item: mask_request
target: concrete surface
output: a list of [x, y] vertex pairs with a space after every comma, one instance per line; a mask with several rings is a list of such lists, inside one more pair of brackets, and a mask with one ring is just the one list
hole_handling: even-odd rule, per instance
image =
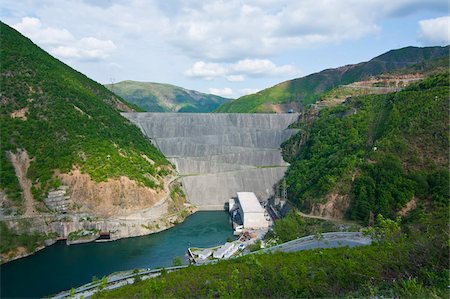
[[298, 114], [226, 114], [204, 113], [122, 113], [122, 115], [138, 126], [141, 130], [169, 159], [176, 167], [182, 177], [182, 182], [189, 201], [196, 205], [201, 209], [214, 210], [223, 209], [225, 203], [239, 191], [247, 191], [254, 192], [260, 200], [267, 200], [273, 193], [273, 186], [283, 177], [288, 165], [282, 158], [280, 147], [282, 143], [298, 131], [293, 129], [288, 129], [289, 125], [298, 119]]

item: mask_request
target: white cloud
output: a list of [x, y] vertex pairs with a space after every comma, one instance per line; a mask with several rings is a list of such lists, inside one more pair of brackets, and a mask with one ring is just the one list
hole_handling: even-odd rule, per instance
[[368, 1], [352, 0], [331, 1], [327, 0], [305, 0], [253, 1], [245, 3], [239, 0], [219, 1], [206, 1], [208, 2], [189, 1], [179, 3], [183, 12], [170, 17], [170, 23], [165, 33], [169, 42], [193, 58], [220, 61], [234, 61], [244, 57], [265, 57], [292, 49], [317, 47], [326, 44], [334, 44], [358, 39], [371, 35], [379, 34], [381, 30], [380, 24], [381, 20], [397, 16], [406, 15], [423, 8], [440, 9], [446, 6], [446, 0], [430, 0], [425, 5], [423, 0], [372, 0]]
[[34, 41], [39, 42], [45, 44], [58, 44], [70, 42], [74, 40], [73, 36], [68, 30], [49, 27], [43, 27], [41, 22], [38, 18], [28, 17], [23, 17], [20, 23], [13, 25], [14, 28], [20, 32]]
[[450, 35], [449, 31], [450, 23], [450, 16], [445, 16], [432, 19], [428, 19], [419, 21], [419, 27], [420, 25], [419, 34], [419, 39], [425, 44], [429, 44], [436, 45], [434, 44], [444, 45], [448, 45], [450, 42]]
[[286, 65], [278, 66], [268, 59], [243, 59], [245, 60], [240, 60], [233, 64], [229, 63], [208, 63], [201, 61], [195, 62], [192, 67], [185, 71], [185, 74], [190, 77], [202, 78], [207, 80], [211, 80], [215, 78], [225, 78], [231, 82], [241, 82], [245, 80], [245, 76], [260, 77], [269, 77], [292, 76], [300, 74], [298, 69], [291, 65]]
[[207, 80], [211, 80], [214, 78], [223, 76], [227, 73], [226, 72], [225, 68], [220, 65], [216, 63], [206, 63], [202, 61], [199, 61], [194, 63], [192, 67], [185, 71], [185, 74], [190, 77], [199, 77], [203, 78]]
[[80, 39], [76, 39], [67, 29], [61, 29], [47, 26], [43, 26], [41, 21], [37, 18], [27, 17], [23, 17], [21, 22], [14, 25], [13, 27], [37, 43], [48, 49], [49, 52], [60, 58], [67, 58], [85, 60], [97, 60], [104, 59], [109, 56], [109, 54], [117, 48], [111, 40], [103, 40], [92, 37], [84, 37]]
[[71, 46], [60, 46], [50, 49], [50, 52], [55, 55], [62, 58], [77, 58], [85, 60], [91, 60], [104, 59], [108, 57], [109, 53], [116, 49], [115, 45], [111, 40], [105, 41], [101, 40], [91, 37], [86, 38], [82, 38], [81, 40], [73, 42]]
[[239, 73], [243, 73], [251, 75], [262, 76], [274, 76], [279, 75], [292, 76], [298, 74], [299, 72], [294, 66], [290, 65], [277, 66], [271, 61], [267, 59], [246, 59], [238, 61], [235, 65], [231, 66], [233, 71]]
[[226, 79], [231, 82], [241, 82], [245, 81], [245, 76], [241, 75], [230, 75], [226, 76]]
[[208, 91], [210, 94], [214, 94], [220, 96], [228, 97], [234, 94], [232, 89], [228, 87], [223, 87], [225, 88], [209, 88]]
[[[378, 43], [376, 48], [380, 49], [385, 32], [399, 38], [398, 45], [404, 46], [412, 38], [400, 36], [404, 32], [410, 33], [411, 29], [393, 25], [406, 16], [416, 19], [425, 14], [429, 18], [441, 15], [448, 15], [448, 0], [335, 0], [211, 0], [207, 1], [191, 0], [160, 1], [156, 0], [49, 0], [31, 1], [3, 0], [0, 10], [1, 19], [8, 24], [16, 24], [16, 28], [42, 47], [63, 59], [67, 63], [100, 81], [108, 82], [111, 75], [122, 79], [133, 78], [143, 80], [163, 80], [181, 84], [186, 79], [180, 66], [199, 61], [205, 63], [185, 75], [195, 78], [219, 78], [234, 82], [241, 82], [252, 77], [273, 76], [289, 76], [290, 68], [283, 68], [281, 61], [296, 61], [307, 71], [315, 70], [311, 65], [320, 63], [312, 61], [311, 49], [320, 48], [326, 45], [337, 45], [340, 49], [353, 41], [369, 37], [357, 46], [365, 44], [363, 52], [374, 43]], [[246, 58], [262, 60], [270, 59], [277, 66], [266, 72], [247, 69], [241, 72], [231, 71], [231, 66]], [[91, 37], [104, 42], [86, 49], [80, 44], [81, 39]], [[106, 64], [87, 64], [85, 60], [101, 60], [106, 58]], [[121, 71], [107, 65], [113, 62], [122, 65]], [[386, 47], [394, 44], [391, 37], [387, 42]], [[421, 37], [423, 41], [429, 33], [423, 33]], [[211, 62], [216, 62], [218, 66], [209, 67]], [[336, 56], [336, 65], [340, 62]], [[373, 36], [379, 38], [374, 42]], [[293, 60], [288, 56], [296, 56]]]

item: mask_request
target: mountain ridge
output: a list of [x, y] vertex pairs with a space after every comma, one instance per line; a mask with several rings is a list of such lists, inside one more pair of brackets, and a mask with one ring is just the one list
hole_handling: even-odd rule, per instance
[[282, 82], [254, 94], [244, 96], [220, 106], [215, 112], [274, 112], [271, 104], [283, 104], [287, 106], [291, 105], [294, 110], [299, 109], [299, 107], [314, 103], [320, 93], [327, 91], [337, 86], [352, 83], [356, 81], [387, 72], [406, 67], [425, 61], [449, 56], [449, 46], [425, 47], [422, 48], [409, 46], [399, 49], [392, 50], [375, 57], [369, 61], [346, 65], [336, 68], [331, 68], [299, 78], [294, 79]]
[[105, 84], [106, 87], [125, 99], [129, 102], [138, 106], [142, 109], [148, 112], [210, 112], [214, 110], [222, 104], [232, 99], [230, 99], [211, 94], [207, 94], [166, 83], [149, 82], [145, 82], [129, 80], [125, 80], [112, 84]]

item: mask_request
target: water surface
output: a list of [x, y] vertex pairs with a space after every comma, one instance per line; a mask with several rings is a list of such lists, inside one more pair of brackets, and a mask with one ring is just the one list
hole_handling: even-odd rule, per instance
[[8, 263], [0, 266], [1, 282], [0, 298], [9, 298], [14, 297], [31, 298], [42, 297], [85, 284], [91, 281], [93, 276], [100, 278], [113, 272], [138, 268], [152, 268], [168, 266], [172, 265], [173, 258], [177, 256], [185, 258], [186, 250], [188, 246], [201, 247], [209, 247], [224, 243], [228, 237], [232, 236], [232, 230], [227, 212], [209, 212], [198, 212], [191, 216], [184, 222], [166, 231], [142, 237], [123, 239], [111, 242], [99, 243], [91, 243], [67, 246], [64, 242], [59, 242], [31, 256]]

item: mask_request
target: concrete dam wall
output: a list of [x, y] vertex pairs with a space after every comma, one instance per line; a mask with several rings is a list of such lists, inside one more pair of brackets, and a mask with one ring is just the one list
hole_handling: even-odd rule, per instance
[[247, 191], [254, 192], [260, 200], [267, 200], [273, 193], [273, 187], [283, 176], [287, 168], [287, 163], [282, 160], [280, 144], [298, 131], [294, 129], [288, 129], [289, 125], [298, 119], [298, 114], [234, 114], [168, 113], [122, 113], [122, 115], [138, 126], [175, 166], [182, 176], [182, 182], [189, 201], [205, 210], [216, 210], [223, 209], [225, 203], [239, 191]]

